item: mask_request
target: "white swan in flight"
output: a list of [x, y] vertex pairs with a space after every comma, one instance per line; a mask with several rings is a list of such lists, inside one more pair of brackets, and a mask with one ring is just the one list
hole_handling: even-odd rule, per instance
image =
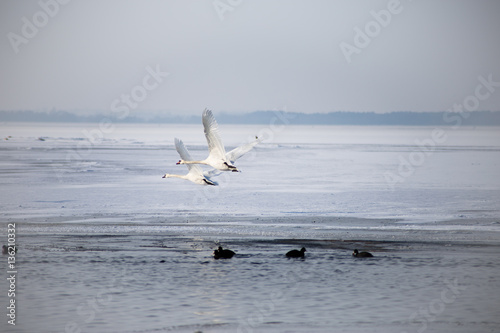
[[[186, 163], [186, 165], [189, 171], [186, 175], [164, 174], [162, 178], [169, 178], [174, 177], [183, 179], [188, 180], [194, 183], [202, 185], [211, 185], [215, 186], [219, 184], [209, 178], [214, 173], [204, 173], [199, 165]], [[190, 161], [191, 157], [187, 149], [181, 140], [175, 138], [175, 143], [176, 149], [182, 159], [186, 161]]]
[[209, 165], [218, 170], [223, 171], [227, 171], [240, 172], [235, 165], [234, 167], [234, 162], [250, 150], [261, 141], [256, 136], [256, 140], [252, 142], [236, 148], [227, 153], [226, 152], [218, 131], [218, 125], [211, 111], [205, 108], [202, 115], [202, 122], [204, 127], [204, 131], [208, 145], [209, 155], [206, 159], [200, 161], [196, 161], [183, 159], [179, 160], [176, 164], [184, 164], [188, 165], [193, 164], [202, 164]]

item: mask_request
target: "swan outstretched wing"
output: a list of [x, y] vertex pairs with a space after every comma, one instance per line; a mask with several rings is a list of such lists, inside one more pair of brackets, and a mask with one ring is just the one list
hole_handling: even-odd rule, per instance
[[238, 147], [232, 150], [226, 154], [226, 158], [232, 163], [233, 163], [242, 156], [254, 148], [257, 144], [261, 142], [263, 140], [256, 137], [256, 140]]
[[[175, 138], [175, 145], [176, 149], [180, 156], [182, 160], [189, 161], [193, 160], [192, 159], [189, 152], [185, 146], [182, 141], [177, 138]], [[195, 164], [184, 164], [188, 167], [189, 173], [191, 173], [199, 175], [203, 175], [203, 171], [199, 165]]]
[[207, 109], [204, 109], [202, 117], [202, 122], [204, 127], [204, 131], [208, 145], [209, 152], [209, 156], [216, 158], [224, 158], [226, 154], [218, 129], [218, 125], [211, 111]]

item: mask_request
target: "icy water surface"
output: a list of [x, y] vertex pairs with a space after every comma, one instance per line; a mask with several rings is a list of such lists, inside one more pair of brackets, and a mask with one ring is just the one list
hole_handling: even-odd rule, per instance
[[[172, 138], [181, 137], [195, 159], [207, 157], [202, 125], [118, 125], [104, 134], [96, 124], [3, 124], [1, 131], [0, 153], [1, 215], [3, 242], [7, 241], [7, 223], [16, 223], [16, 236], [20, 249], [17, 255], [17, 326], [8, 325], [5, 314], [0, 324], [1, 331], [26, 332], [433, 332], [496, 332], [500, 327], [497, 310], [499, 305], [500, 203], [500, 132], [498, 128], [421, 128], [304, 126], [220, 125], [221, 135], [229, 149], [258, 135], [267, 140], [236, 163], [243, 172], [219, 175], [220, 187], [202, 187], [180, 179], [161, 179], [164, 172], [186, 174], [186, 167], [174, 165], [178, 158]], [[211, 253], [219, 244], [238, 253], [230, 260], [214, 260]], [[305, 259], [286, 259], [285, 252], [305, 246], [307, 250]], [[360, 259], [350, 256], [354, 248], [371, 251], [375, 258]], [[7, 282], [0, 293], [0, 303], [8, 306]], [[0, 269], [7, 276], [7, 256], [2, 257]]]

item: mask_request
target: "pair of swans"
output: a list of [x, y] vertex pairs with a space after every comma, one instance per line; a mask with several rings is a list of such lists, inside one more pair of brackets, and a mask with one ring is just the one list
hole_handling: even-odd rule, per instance
[[[206, 139], [208, 144], [209, 154], [206, 159], [198, 161], [192, 159], [187, 149], [181, 140], [175, 138], [175, 147], [181, 158], [176, 164], [185, 164], [189, 172], [185, 175], [169, 174], [167, 173], [163, 175], [163, 178], [169, 178], [174, 177], [184, 179], [200, 185], [219, 185], [211, 178], [221, 173], [218, 171], [225, 171], [240, 172], [234, 164], [235, 161], [249, 151], [257, 144], [262, 141], [256, 137], [255, 141], [249, 143], [236, 148], [227, 153], [226, 152], [218, 130], [218, 125], [211, 111], [205, 108], [202, 115], [202, 122]], [[214, 170], [207, 172], [203, 171], [199, 164], [203, 164], [211, 166]]]

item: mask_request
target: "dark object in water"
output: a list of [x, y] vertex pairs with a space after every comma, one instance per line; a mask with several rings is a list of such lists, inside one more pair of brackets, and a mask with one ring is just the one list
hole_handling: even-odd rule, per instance
[[356, 248], [352, 254], [352, 256], [357, 257], [373, 257], [373, 255], [371, 253], [367, 252], [359, 252]]
[[232, 251], [228, 249], [223, 249], [220, 245], [217, 250], [214, 251], [214, 259], [228, 259], [233, 257], [235, 253], [235, 252]]
[[300, 251], [298, 250], [292, 250], [286, 253], [286, 256], [290, 258], [290, 257], [295, 258], [304, 257], [304, 252], [306, 252], [306, 250], [303, 246]]
[[[2, 248], [2, 254], [7, 255], [5, 254], [10, 254], [9, 251], [9, 247], [12, 248], [11, 246], [3, 245]], [[14, 252], [17, 253], [18, 249], [17, 250], [17, 246], [12, 247], [14, 248]]]

